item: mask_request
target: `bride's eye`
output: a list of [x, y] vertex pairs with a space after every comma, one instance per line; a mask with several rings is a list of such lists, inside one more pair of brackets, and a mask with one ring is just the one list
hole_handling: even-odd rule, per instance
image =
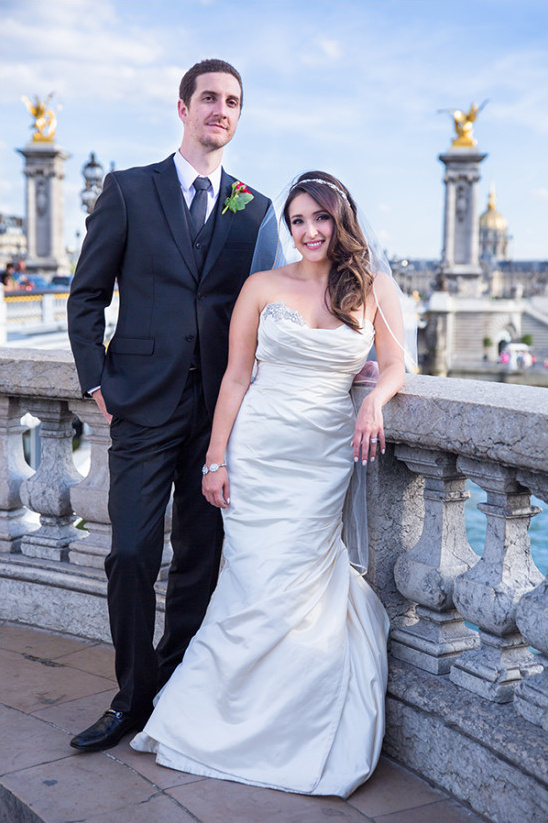
[[298, 225], [303, 222], [301, 218], [293, 218], [292, 222], [291, 220], [291, 225], [294, 226]]
[[327, 221], [331, 219], [331, 217], [329, 214], [325, 213], [326, 214], [322, 214], [318, 215], [317, 219], [320, 221]]

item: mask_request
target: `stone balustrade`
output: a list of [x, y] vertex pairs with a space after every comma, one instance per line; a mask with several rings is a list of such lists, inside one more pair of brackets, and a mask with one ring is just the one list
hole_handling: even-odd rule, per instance
[[[345, 536], [355, 559], [368, 567], [367, 579], [382, 599], [391, 617], [391, 660], [387, 704], [386, 751], [498, 823], [543, 821], [548, 813], [545, 731], [548, 727], [548, 584], [531, 560], [527, 526], [536, 513], [530, 494], [548, 501], [548, 405], [545, 389], [430, 377], [416, 377], [385, 408], [386, 454], [372, 465], [356, 468], [345, 510]], [[97, 639], [109, 639], [103, 566], [111, 537], [107, 506], [109, 432], [93, 402], [81, 398], [72, 357], [64, 352], [0, 349], [0, 564], [2, 618]], [[486, 491], [487, 499], [479, 507], [487, 519], [485, 545], [480, 559], [467, 543], [464, 515], [467, 477]], [[24, 462], [21, 418], [28, 411], [41, 420], [41, 460], [34, 472]], [[90, 426], [90, 470], [85, 478], [78, 473], [72, 459], [72, 421], [76, 417]], [[157, 583], [159, 623], [163, 606], [164, 582]], [[367, 389], [356, 385], [352, 396], [357, 407]], [[86, 532], [74, 527], [76, 518], [83, 520]]]

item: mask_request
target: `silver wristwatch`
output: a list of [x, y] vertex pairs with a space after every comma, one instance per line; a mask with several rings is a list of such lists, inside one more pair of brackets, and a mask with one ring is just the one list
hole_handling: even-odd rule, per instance
[[209, 472], [217, 472], [220, 468], [225, 467], [226, 467], [226, 463], [216, 464], [218, 463], [211, 463], [209, 467], [205, 464], [202, 468], [202, 473], [205, 477]]

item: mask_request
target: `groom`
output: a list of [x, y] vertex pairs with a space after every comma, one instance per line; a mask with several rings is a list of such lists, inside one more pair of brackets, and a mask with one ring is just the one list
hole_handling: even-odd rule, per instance
[[[219, 387], [227, 363], [228, 327], [234, 303], [250, 269], [257, 233], [271, 201], [252, 189], [243, 210], [224, 209], [238, 182], [220, 167], [224, 147], [233, 138], [241, 112], [243, 93], [241, 76], [230, 64], [213, 58], [194, 65], [182, 78], [177, 111], [185, 129], [180, 149], [161, 163], [109, 173], [88, 225], [68, 304], [69, 334], [82, 390], [93, 398], [111, 426], [109, 511], [112, 524], [112, 548], [106, 560], [109, 613], [119, 690], [110, 707], [96, 723], [72, 739], [71, 746], [84, 752], [114, 747], [126, 732], [141, 728], [152, 709], [152, 698], [174, 671], [202, 620], [217, 578], [222, 538], [220, 511], [207, 503], [201, 493], [202, 468]], [[173, 557], [167, 586], [164, 636], [154, 651], [155, 583], [160, 566], [164, 539], [164, 514], [174, 486], [172, 536]], [[117, 281], [120, 303], [118, 324], [106, 352], [103, 344], [105, 307], [109, 304]]]

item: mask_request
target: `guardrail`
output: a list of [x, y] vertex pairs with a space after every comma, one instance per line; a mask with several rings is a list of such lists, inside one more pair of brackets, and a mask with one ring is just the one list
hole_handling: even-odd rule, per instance
[[[368, 468], [357, 468], [344, 510], [347, 542], [368, 568], [367, 579], [381, 597], [391, 617], [391, 654], [385, 751], [498, 823], [543, 821], [548, 814], [546, 766], [548, 717], [548, 582], [536, 568], [529, 551], [528, 525], [536, 512], [529, 495], [548, 500], [548, 409], [546, 389], [418, 376], [385, 406], [386, 454]], [[95, 639], [109, 639], [103, 563], [111, 542], [107, 507], [109, 431], [93, 401], [82, 400], [70, 353], [4, 349], [0, 351], [0, 574], [3, 587], [0, 617]], [[488, 524], [481, 559], [469, 547], [464, 526], [465, 479], [470, 478], [487, 492], [487, 501], [479, 506]], [[35, 472], [24, 461], [22, 416], [28, 411], [41, 420], [41, 460]], [[74, 416], [90, 426], [90, 470], [85, 478], [76, 471], [72, 453]], [[368, 530], [369, 556], [363, 558], [356, 525]], [[160, 619], [165, 585], [160, 579], [157, 585]], [[358, 406], [366, 389], [354, 387], [353, 400]], [[77, 516], [85, 522], [86, 532], [74, 527]], [[168, 538], [164, 563], [169, 562]]]

